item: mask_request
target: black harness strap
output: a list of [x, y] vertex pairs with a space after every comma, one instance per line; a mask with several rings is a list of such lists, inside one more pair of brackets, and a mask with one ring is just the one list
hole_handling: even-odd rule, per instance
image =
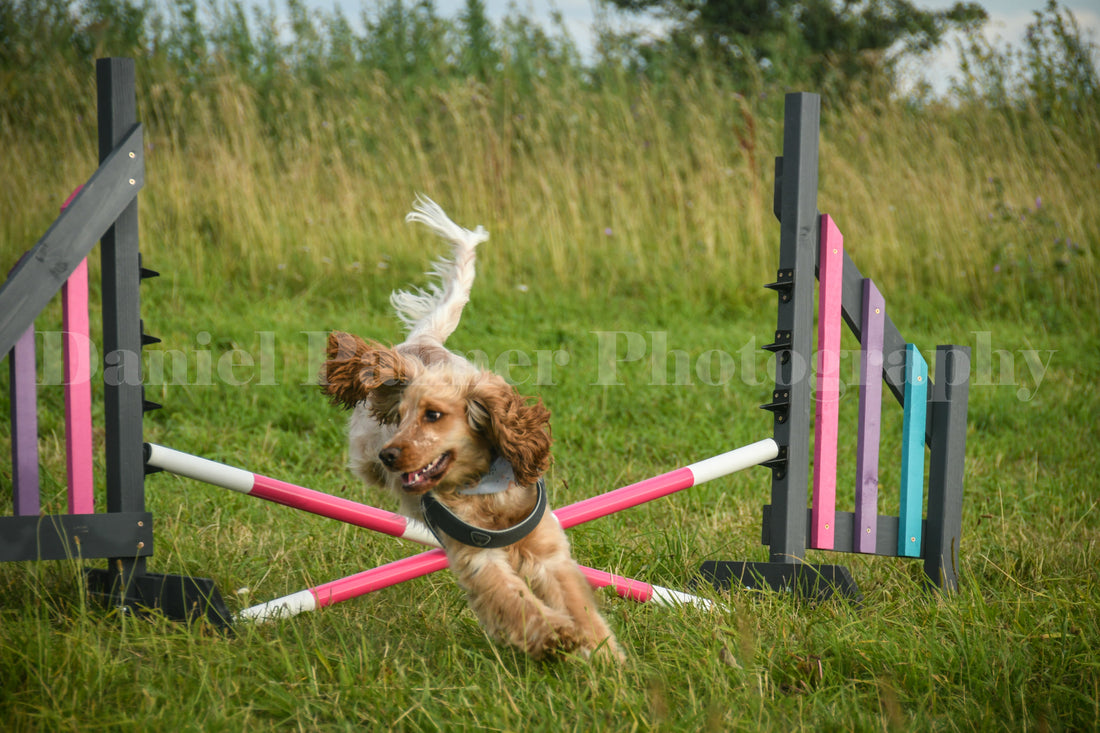
[[544, 481], [540, 478], [537, 483], [537, 495], [535, 507], [527, 517], [517, 524], [505, 530], [491, 530], [478, 527], [466, 523], [440, 502], [429, 492], [421, 497], [421, 507], [427, 525], [438, 536], [439, 531], [464, 544], [481, 548], [499, 548], [514, 544], [532, 532], [541, 520], [547, 507], [547, 499]]

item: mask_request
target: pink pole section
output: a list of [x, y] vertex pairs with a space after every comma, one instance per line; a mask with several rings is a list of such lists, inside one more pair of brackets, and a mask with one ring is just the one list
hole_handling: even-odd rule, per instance
[[434, 536], [418, 522], [415, 527], [405, 516], [346, 499], [271, 478], [147, 442], [145, 447], [146, 463], [172, 473], [322, 516], [396, 537], [409, 539], [426, 544], [436, 544]]
[[[63, 357], [65, 387], [66, 457], [68, 484], [68, 506], [70, 514], [90, 514], [94, 512], [92, 453], [93, 449], [91, 410], [90, 346], [88, 305], [88, 272], [86, 258], [76, 268], [62, 287], [63, 330], [65, 334]], [[60, 207], [63, 211], [83, 188], [79, 186]]]
[[250, 495], [276, 503], [370, 529], [392, 536], [401, 537], [406, 530], [407, 520], [404, 516], [378, 509], [362, 504], [259, 475], [254, 473], [255, 483]]
[[[316, 607], [320, 608], [376, 591], [441, 570], [449, 566], [443, 549], [435, 549], [309, 589], [315, 599]], [[644, 603], [655, 600], [661, 600], [663, 605], [698, 605], [709, 608], [713, 605], [706, 599], [584, 566], [579, 566], [582, 573], [593, 587], [612, 587], [620, 597]], [[269, 614], [245, 609], [241, 614], [256, 618], [263, 618]], [[264, 604], [268, 611], [272, 610], [271, 604]]]
[[554, 512], [563, 528], [567, 529], [668, 495], [694, 486], [694, 475], [685, 467], [629, 485], [613, 491], [560, 508]]
[[724, 454], [569, 505], [554, 512], [565, 529], [657, 499], [704, 482], [774, 459], [778, 454], [778, 448], [773, 439], [765, 439]]
[[830, 216], [824, 215], [821, 219], [821, 231], [819, 277], [817, 412], [815, 423], [814, 456], [811, 519], [811, 548], [830, 549], [834, 548], [838, 424], [839, 418], [839, 375], [843, 265], [843, 238]]
[[315, 597], [318, 608], [324, 607], [394, 585], [441, 570], [448, 567], [448, 562], [443, 549], [436, 549], [400, 560], [342, 579], [323, 584], [310, 589], [309, 592]]

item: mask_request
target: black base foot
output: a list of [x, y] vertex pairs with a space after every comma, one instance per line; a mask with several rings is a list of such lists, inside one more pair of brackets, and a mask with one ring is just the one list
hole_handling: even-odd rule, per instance
[[117, 572], [101, 569], [89, 569], [85, 572], [89, 595], [108, 607], [120, 607], [139, 615], [149, 609], [155, 610], [174, 620], [195, 620], [203, 618], [219, 629], [227, 630], [232, 627], [232, 617], [218, 590], [211, 579], [152, 573], [146, 573], [132, 577], [122, 593], [121, 575]]
[[800, 597], [822, 602], [838, 596], [860, 603], [863, 598], [848, 569], [844, 566], [761, 562], [708, 561], [699, 568], [702, 578], [713, 585], [716, 590], [727, 591], [734, 587], [750, 589], [768, 589], [794, 592]]

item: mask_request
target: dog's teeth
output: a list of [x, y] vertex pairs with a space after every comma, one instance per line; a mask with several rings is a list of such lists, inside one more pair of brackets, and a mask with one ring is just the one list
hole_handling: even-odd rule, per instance
[[441, 466], [447, 454], [443, 454], [426, 466], [416, 471], [401, 474], [402, 483], [407, 487], [415, 486], [425, 481], [427, 476], [435, 471]]

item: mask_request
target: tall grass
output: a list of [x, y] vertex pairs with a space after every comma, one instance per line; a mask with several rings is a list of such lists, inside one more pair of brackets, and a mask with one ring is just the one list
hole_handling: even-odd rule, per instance
[[[312, 23], [299, 5], [290, 3], [296, 44], [282, 47], [285, 68], [269, 68], [260, 51], [240, 39], [250, 28], [219, 29], [218, 55], [193, 57], [202, 74], [163, 52], [139, 57], [140, 115], [146, 126], [148, 182], [144, 220], [149, 257], [184, 244], [195, 254], [195, 273], [217, 272], [257, 286], [285, 267], [305, 277], [355, 275], [377, 247], [408, 237], [399, 216], [416, 190], [426, 192], [468, 218], [477, 219], [514, 246], [493, 248], [494, 270], [516, 281], [538, 274], [583, 295], [611, 286], [636, 287], [672, 270], [691, 274], [703, 299], [738, 302], [772, 267], [771, 158], [780, 149], [781, 88], [743, 89], [716, 69], [674, 70], [659, 84], [606, 64], [588, 71], [572, 64], [568, 43], [529, 37], [524, 24], [497, 53], [500, 73], [465, 75], [453, 51], [439, 76], [402, 76], [364, 52], [359, 66], [341, 56], [336, 20]], [[887, 98], [840, 107], [825, 99], [820, 209], [835, 214], [859, 260], [884, 283], [923, 292], [950, 292], [979, 308], [1016, 312], [1040, 295], [1061, 313], [1086, 310], [1098, 300], [1096, 257], [1100, 130], [1096, 107], [1081, 110], [1071, 127], [1051, 126], [1037, 107], [1006, 113], [978, 104], [913, 106]], [[23, 101], [1, 117], [0, 138], [13, 169], [28, 173], [6, 187], [3, 264], [10, 264], [50, 221], [54, 203], [94, 169], [88, 152], [93, 117], [90, 66], [65, 62], [35, 74], [50, 84], [31, 90], [16, 80]], [[376, 44], [404, 39], [421, 65], [448, 51], [444, 39], [461, 31], [420, 8], [404, 21], [376, 19]], [[617, 282], [622, 262], [629, 262], [632, 282]]]

